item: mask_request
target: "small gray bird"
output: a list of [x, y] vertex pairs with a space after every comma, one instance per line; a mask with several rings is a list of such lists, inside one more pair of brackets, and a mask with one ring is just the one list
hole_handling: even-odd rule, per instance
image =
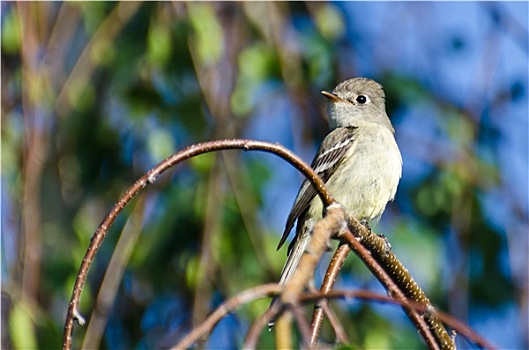
[[[330, 93], [325, 91], [321, 92], [329, 101], [327, 108], [331, 132], [325, 137], [311, 165], [325, 183], [333, 198], [343, 205], [353, 216], [366, 225], [379, 219], [389, 201], [394, 199], [402, 170], [402, 159], [394, 137], [394, 129], [385, 111], [385, 95], [381, 85], [371, 79], [363, 78], [354, 78], [341, 83]], [[277, 249], [283, 245], [297, 219], [296, 235], [289, 247], [287, 261], [281, 273], [280, 284], [284, 284], [291, 278], [310, 239], [313, 226], [322, 216], [322, 202], [311, 184], [306, 179], [302, 185], [286, 222], [286, 227]]]

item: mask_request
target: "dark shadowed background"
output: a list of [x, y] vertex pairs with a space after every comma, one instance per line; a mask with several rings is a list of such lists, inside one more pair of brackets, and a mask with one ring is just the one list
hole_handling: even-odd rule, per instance
[[[529, 348], [528, 289], [528, 3], [304, 2], [278, 3], [119, 3], [1, 2], [1, 133], [2, 141], [1, 206], [2, 348], [59, 348], [63, 322], [76, 273], [93, 231], [124, 190], [156, 163], [180, 149], [197, 142], [223, 138], [250, 138], [282, 143], [309, 162], [328, 129], [320, 90], [329, 90], [344, 79], [361, 75], [376, 79], [386, 88], [387, 107], [405, 163], [396, 201], [390, 204], [375, 231], [388, 236], [393, 248], [437, 307], [458, 317], [501, 348]], [[216, 305], [246, 288], [277, 280], [287, 250], [274, 251], [287, 215], [302, 180], [294, 168], [266, 153], [230, 151], [197, 157], [161, 177], [128, 207], [111, 229], [92, 268], [82, 298], [82, 311], [89, 319], [97, 301], [100, 306], [87, 327], [75, 327], [74, 347], [147, 349], [168, 346], [200, 322]], [[349, 300], [331, 303], [350, 337], [352, 348], [415, 348], [423, 346], [412, 325], [398, 307]], [[221, 322], [207, 342], [206, 348], [238, 348], [251, 322], [268, 308], [269, 300], [260, 300], [244, 307]], [[351, 254], [337, 288], [364, 288], [385, 293], [368, 271]], [[272, 347], [274, 334], [264, 331], [259, 348]], [[326, 326], [321, 338], [332, 343], [333, 335]], [[459, 348], [472, 346], [458, 337]]]

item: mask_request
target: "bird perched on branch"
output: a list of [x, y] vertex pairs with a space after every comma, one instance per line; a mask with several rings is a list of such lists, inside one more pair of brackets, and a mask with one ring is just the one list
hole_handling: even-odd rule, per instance
[[[371, 79], [363, 78], [354, 78], [341, 83], [330, 93], [322, 90], [322, 95], [328, 99], [327, 109], [331, 131], [324, 139], [312, 162], [312, 167], [325, 183], [332, 197], [344, 206], [349, 213], [369, 228], [369, 223], [379, 219], [389, 201], [394, 199], [402, 170], [402, 159], [394, 137], [394, 129], [385, 109], [385, 95], [381, 85]], [[297, 219], [296, 235], [289, 247], [287, 260], [281, 273], [280, 284], [286, 283], [294, 273], [311, 237], [313, 225], [322, 217], [323, 205], [313, 186], [306, 179], [302, 185], [288, 217], [283, 235], [278, 245], [278, 249], [284, 244]]]

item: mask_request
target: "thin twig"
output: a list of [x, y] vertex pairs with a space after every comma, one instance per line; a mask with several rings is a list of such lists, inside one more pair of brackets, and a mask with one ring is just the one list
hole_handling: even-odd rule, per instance
[[293, 314], [297, 324], [299, 331], [301, 335], [302, 344], [302, 348], [307, 349], [312, 347], [310, 342], [311, 340], [311, 330], [310, 325], [304, 314], [300, 304], [296, 303], [297, 304], [289, 304], [288, 310]]
[[189, 333], [174, 346], [170, 349], [185, 349], [191, 347], [197, 340], [211, 332], [216, 324], [226, 315], [242, 305], [262, 297], [276, 295], [282, 288], [277, 284], [266, 284], [246, 290], [229, 299], [229, 300], [223, 303], [203, 322]]
[[336, 342], [344, 344], [349, 344], [349, 339], [347, 334], [336, 314], [332, 310], [327, 302], [322, 305], [323, 311], [336, 335]]
[[[336, 279], [346, 258], [351, 251], [348, 245], [341, 243], [338, 247], [331, 260], [327, 270], [319, 292], [326, 293], [333, 289]], [[324, 309], [328, 303], [327, 299], [321, 299], [315, 304], [311, 324], [312, 327], [311, 344], [315, 343], [320, 333], [323, 321]], [[343, 334], [337, 327], [339, 325], [333, 322], [332, 324], [336, 334], [341, 341], [343, 341]]]
[[268, 320], [276, 317], [279, 307], [279, 303], [274, 303], [271, 307], [267, 309], [267, 311], [257, 318], [251, 325], [249, 329], [245, 338], [244, 344], [242, 348], [250, 350], [255, 349], [258, 341], [260, 332], [264, 327], [268, 325]]

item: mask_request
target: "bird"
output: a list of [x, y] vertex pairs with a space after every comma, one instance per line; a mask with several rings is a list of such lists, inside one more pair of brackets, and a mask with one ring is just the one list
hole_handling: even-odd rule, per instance
[[[312, 162], [311, 166], [324, 182], [329, 192], [334, 199], [344, 206], [347, 212], [367, 227], [378, 220], [384, 211], [388, 202], [394, 199], [402, 172], [402, 158], [394, 136], [395, 131], [385, 109], [385, 94], [381, 85], [370, 78], [359, 77], [342, 81], [330, 92], [324, 91], [320, 92], [327, 100], [327, 111], [330, 131], [323, 140]], [[297, 220], [296, 234], [289, 246], [287, 260], [282, 270], [279, 282], [282, 286], [291, 279], [310, 240], [314, 224], [322, 217], [323, 205], [315, 189], [307, 179], [302, 184], [286, 221], [285, 228], [276, 250], [281, 249]], [[268, 325], [274, 325], [272, 319]], [[271, 302], [272, 307], [277, 298]]]

